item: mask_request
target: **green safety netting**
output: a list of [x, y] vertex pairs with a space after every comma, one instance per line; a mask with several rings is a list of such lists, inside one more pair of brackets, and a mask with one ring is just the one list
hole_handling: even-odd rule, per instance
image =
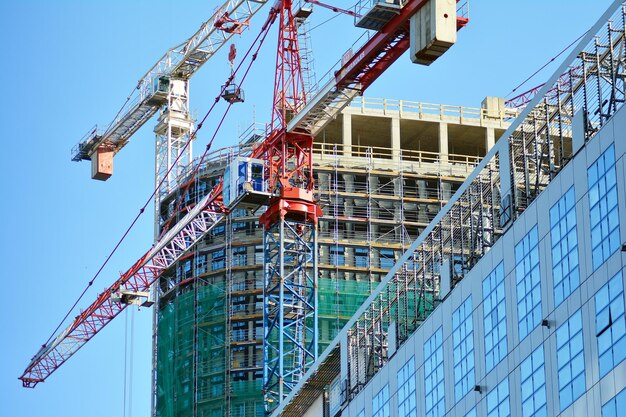
[[[235, 381], [228, 371], [226, 340], [226, 298], [225, 285], [204, 285], [192, 288], [162, 306], [158, 314], [157, 383], [157, 416], [162, 417], [221, 417], [227, 414], [234, 417], [260, 417], [264, 415], [263, 406], [262, 379]], [[320, 278], [318, 282], [319, 309], [320, 353], [326, 348], [378, 284], [378, 282], [347, 280], [340, 278]], [[391, 315], [397, 318], [399, 334], [405, 334], [417, 327], [416, 319], [428, 314], [433, 299], [416, 291], [400, 298], [406, 307], [398, 309], [396, 304], [392, 302], [391, 309], [403, 313]], [[230, 413], [226, 409], [226, 394], [230, 399]], [[232, 378], [229, 384], [226, 378]]]

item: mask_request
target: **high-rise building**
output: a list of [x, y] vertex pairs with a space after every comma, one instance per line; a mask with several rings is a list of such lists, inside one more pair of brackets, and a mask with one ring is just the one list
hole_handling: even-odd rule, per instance
[[[624, 316], [626, 273], [626, 116], [623, 74], [626, 18], [625, 3], [617, 0], [592, 28], [439, 213], [402, 256], [273, 415], [306, 417], [471, 416], [591, 416], [614, 417], [626, 414], [626, 320]], [[433, 310], [425, 317], [415, 303], [432, 304]], [[413, 268], [408, 278], [404, 271]]]
[[[505, 130], [519, 111], [506, 108], [502, 99], [489, 97], [480, 108], [475, 108], [383, 99], [358, 98], [317, 137], [314, 145], [315, 191], [324, 213], [319, 223], [318, 235], [319, 253], [319, 351], [325, 349], [413, 241], [420, 234]], [[236, 209], [199, 244], [159, 280], [156, 316], [154, 415], [161, 417], [188, 416], [264, 416], [263, 398], [263, 231], [258, 222], [259, 211]], [[215, 151], [202, 166], [197, 177], [190, 176], [180, 181], [181, 187], [161, 200], [162, 223], [176, 221], [215, 185], [228, 163], [236, 157], [248, 154], [261, 133], [252, 129], [244, 134], [240, 146]], [[425, 306], [413, 305], [414, 310]]]

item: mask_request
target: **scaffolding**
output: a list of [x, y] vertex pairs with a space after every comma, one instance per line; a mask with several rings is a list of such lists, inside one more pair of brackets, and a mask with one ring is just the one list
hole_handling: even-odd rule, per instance
[[[263, 334], [270, 326], [263, 323], [264, 258], [269, 252], [264, 250], [263, 230], [258, 221], [263, 208], [256, 211], [235, 209], [160, 280], [158, 284], [156, 414], [160, 417], [187, 416], [263, 416]], [[318, 273], [313, 273], [313, 260], [303, 261], [302, 276], [317, 277], [317, 322], [319, 338], [316, 348], [320, 353], [327, 347], [380, 282], [410, 244], [426, 227], [478, 163], [481, 155], [442, 155], [436, 152], [354, 144], [345, 145], [336, 137], [337, 127], [333, 123], [314, 145], [315, 197], [324, 210], [317, 229], [318, 251]], [[177, 182], [182, 185], [161, 200], [161, 224], [180, 220], [196, 202], [209, 192], [229, 162], [236, 157], [250, 154], [254, 141], [243, 139], [239, 146], [218, 150], [212, 153], [194, 176], [190, 168]], [[360, 99], [352, 108], [361, 117], [371, 115], [371, 122], [384, 122], [390, 117], [407, 117], [427, 123], [444, 122], [482, 126], [486, 115], [484, 110], [388, 100]], [[412, 298], [405, 298], [395, 314], [400, 334], [407, 335], [428, 312], [435, 301], [419, 286], [413, 285]], [[418, 259], [404, 271], [406, 285], [418, 263]], [[398, 298], [402, 285], [398, 285], [385, 297]], [[487, 121], [506, 128], [505, 113], [500, 119]], [[284, 355], [287, 361], [300, 359]], [[377, 369], [373, 360], [369, 370]], [[514, 112], [507, 110], [506, 118]]]

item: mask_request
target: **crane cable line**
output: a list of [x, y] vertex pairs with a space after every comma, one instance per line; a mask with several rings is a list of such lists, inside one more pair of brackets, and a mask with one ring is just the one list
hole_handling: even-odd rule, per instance
[[521, 83], [513, 89], [510, 93], [505, 96], [507, 98], [517, 91], [521, 87], [533, 78], [544, 69], [553, 62], [560, 56], [581, 40], [588, 32], [587, 30], [575, 40], [567, 46], [556, 55], [553, 57], [541, 67], [532, 74]]
[[[247, 77], [251, 69], [252, 65], [256, 60], [258, 53], [264, 42], [275, 19], [272, 19], [266, 27], [264, 26], [265, 31], [262, 30], [257, 37], [251, 47], [246, 53], [235, 71], [227, 81], [219, 96], [216, 97], [212, 108], [216, 105], [223, 92], [227, 85], [235, 79], [235, 75], [243, 63], [247, 58], [251, 52], [252, 48], [259, 38], [261, 38], [259, 43], [241, 80], [240, 85], [241, 86]], [[205, 150], [192, 172], [190, 176], [195, 177], [198, 173], [200, 168], [211, 147], [213, 142], [217, 135], [233, 103], [229, 103], [220, 121], [209, 142], [206, 146]], [[171, 216], [164, 226], [161, 235], [162, 236], [168, 231], [175, 216]], [[177, 213], [181, 207], [182, 199], [179, 199], [173, 213]], [[189, 182], [183, 189], [182, 194], [183, 195], [187, 192], [191, 185]], [[206, 118], [197, 126], [200, 128]], [[187, 146], [191, 141], [191, 140], [185, 145]]]
[[[328, 9], [336, 13], [336, 14], [326, 20], [309, 29], [309, 33], [316, 29], [328, 23], [343, 14], [345, 14], [338, 10]], [[359, 2], [358, 1], [352, 6], [348, 8], [350, 9], [356, 7], [356, 6]]]
[[125, 327], [124, 350], [124, 367], [123, 390], [123, 417], [126, 417], [126, 413], [128, 408], [128, 417], [132, 417], [132, 392], [133, 388], [134, 358], [134, 328], [135, 310], [130, 309], [131, 313], [130, 326], [130, 349], [128, 345], [129, 332], [128, 323], [128, 310], [125, 310]]
[[[257, 42], [261, 39], [261, 43], [258, 46], [247, 68], [245, 75], [247, 75], [253, 62], [255, 62], [258, 52], [269, 31], [275, 19], [271, 17], [273, 13], [273, 8], [270, 12], [270, 17], [264, 25], [244, 56], [241, 62], [221, 89], [213, 104], [204, 116], [199, 124], [182, 150], [166, 173], [163, 178], [155, 188], [145, 203], [139, 210], [139, 211], [100, 267], [84, 289], [42, 346], [42, 348], [45, 348], [68, 318], [101, 273], [126, 238], [146, 209], [171, 171], [193, 139], [197, 136], [197, 132], [203, 127], [203, 124], [216, 106], [227, 85], [232, 81]], [[227, 108], [223, 117], [218, 126], [201, 159], [197, 165], [200, 166], [221, 126], [232, 104], [231, 102]], [[196, 167], [194, 174], [198, 171]]]

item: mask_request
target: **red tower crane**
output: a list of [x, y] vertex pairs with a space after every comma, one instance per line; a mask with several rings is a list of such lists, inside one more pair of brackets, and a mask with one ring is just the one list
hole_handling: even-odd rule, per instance
[[[149, 292], [153, 283], [235, 208], [246, 201], [263, 202], [267, 207], [260, 220], [264, 228], [264, 386], [267, 406], [272, 410], [288, 394], [317, 357], [317, 221], [322, 212], [313, 198], [313, 175], [312, 152], [313, 138], [322, 129], [357, 95], [361, 94], [411, 46], [409, 20], [432, 0], [410, 0], [399, 2], [397, 10], [367, 42], [349, 57], [326, 85], [321, 87], [314, 97], [307, 99], [303, 81], [296, 25], [292, 9], [292, 0], [278, 0], [271, 10], [261, 32], [266, 32], [278, 18], [279, 30], [271, 129], [267, 137], [253, 149], [246, 162], [262, 161], [267, 188], [259, 190], [246, 183], [240, 190], [233, 190], [227, 176], [207, 195], [194, 205], [182, 219], [169, 228], [142, 257], [71, 322], [70, 326], [40, 348], [19, 378], [25, 387], [33, 387], [44, 380], [130, 304], [149, 304]], [[422, 59], [431, 52], [430, 63], [443, 53], [453, 42], [446, 45], [426, 41], [427, 47], [436, 46], [434, 51], [416, 51]], [[467, 23], [466, 17], [457, 17], [454, 9], [445, 11], [444, 23], [453, 25], [454, 32]]]

